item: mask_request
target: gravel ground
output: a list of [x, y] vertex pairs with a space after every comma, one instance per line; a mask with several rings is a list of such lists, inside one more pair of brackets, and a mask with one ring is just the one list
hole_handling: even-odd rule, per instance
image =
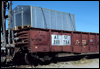
[[[70, 62], [59, 62], [60, 63], [54, 64], [52, 63], [50, 65], [37, 66], [37, 68], [99, 68], [99, 59], [91, 59], [91, 60], [85, 63], [81, 61], [81, 63], [72, 63], [75, 62], [75, 61], [70, 61]], [[77, 61], [76, 61], [77, 62]]]
[[58, 62], [55, 64], [56, 63], [51, 63], [47, 65], [40, 65], [36, 66], [32, 65], [34, 66], [27, 65], [23, 65], [15, 67], [13, 68], [99, 68], [99, 58], [94, 58], [96, 59], [83, 59], [85, 60], [81, 59], [83, 60], [72, 61], [62, 62]]

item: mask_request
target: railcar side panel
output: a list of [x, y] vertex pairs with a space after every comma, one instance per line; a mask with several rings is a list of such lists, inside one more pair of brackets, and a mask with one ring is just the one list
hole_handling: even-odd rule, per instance
[[29, 28], [31, 29], [26, 29], [18, 30], [21, 32], [17, 32], [18, 34], [17, 36], [20, 40], [19, 39], [17, 43], [21, 43], [16, 45], [19, 46], [24, 46], [28, 48], [26, 49], [28, 49], [30, 53], [43, 52], [66, 52], [81, 53], [95, 52], [99, 52], [99, 34], [97, 33], [80, 32], [76, 31], [69, 31], [55, 30], [47, 29], [33, 28]]
[[[62, 35], [67, 35], [63, 38], [65, 38], [66, 39], [61, 41], [64, 41], [62, 42], [66, 44], [62, 45], [64, 53], [65, 52], [72, 52], [72, 43], [71, 45], [72, 41], [72, 39], [71, 35], [72, 37], [71, 32], [66, 32], [64, 31]], [[68, 36], [70, 36], [70, 40], [69, 38], [70, 42], [69, 46], [68, 44], [68, 39], [67, 38], [69, 37], [65, 37]]]
[[61, 31], [51, 30], [51, 32], [50, 36], [51, 40], [50, 39], [51, 43], [51, 47], [49, 48], [51, 48], [51, 52], [61, 52], [62, 50], [62, 46], [60, 44], [61, 35]]
[[99, 34], [97, 34], [97, 39], [96, 37], [97, 43], [97, 52], [99, 52]]
[[88, 36], [89, 38], [89, 34], [87, 33], [82, 33], [82, 52], [84, 52], [84, 53], [89, 51], [89, 45], [88, 47], [89, 40]]
[[50, 48], [49, 50], [49, 31], [35, 30], [32, 29], [30, 35], [31, 33], [31, 44], [32, 52], [49, 52]]
[[73, 52], [81, 52], [81, 33], [79, 31], [78, 33], [74, 32], [73, 35], [74, 40], [73, 43], [74, 43], [73, 45], [74, 49], [73, 47]]
[[95, 41], [96, 37], [96, 34], [90, 34], [90, 40], [89, 38], [90, 46], [90, 52], [95, 52], [96, 50], [96, 39]]

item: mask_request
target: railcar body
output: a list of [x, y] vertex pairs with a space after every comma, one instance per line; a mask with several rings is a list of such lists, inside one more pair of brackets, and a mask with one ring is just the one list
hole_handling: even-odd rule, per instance
[[97, 52], [99, 52], [99, 33], [91, 33], [87, 32], [71, 31], [66, 31], [49, 29], [35, 28], [31, 27], [29, 28], [13, 31], [18, 34], [17, 35], [16, 37], [19, 38], [19, 39], [16, 44], [16, 45], [20, 46], [21, 45], [22, 47], [26, 47], [29, 53], [44, 52], [66, 52], [81, 53]]

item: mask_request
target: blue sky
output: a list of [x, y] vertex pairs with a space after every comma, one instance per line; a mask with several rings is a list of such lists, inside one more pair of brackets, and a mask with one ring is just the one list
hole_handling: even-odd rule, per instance
[[76, 28], [77, 31], [90, 32], [100, 33], [99, 32], [99, 1], [12, 1], [13, 5], [12, 4], [12, 9], [16, 7], [18, 5], [29, 5], [45, 8], [55, 10], [68, 13], [75, 14], [75, 18]]

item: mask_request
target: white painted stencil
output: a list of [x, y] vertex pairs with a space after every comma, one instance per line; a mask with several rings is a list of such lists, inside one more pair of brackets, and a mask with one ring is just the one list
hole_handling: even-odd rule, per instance
[[51, 38], [52, 45], [71, 45], [70, 36], [66, 35], [56, 35], [52, 34], [51, 36], [52, 40]]
[[52, 45], [61, 45], [61, 35], [52, 35]]
[[70, 45], [71, 44], [70, 37], [71, 36], [66, 35], [62, 35], [62, 45]]

